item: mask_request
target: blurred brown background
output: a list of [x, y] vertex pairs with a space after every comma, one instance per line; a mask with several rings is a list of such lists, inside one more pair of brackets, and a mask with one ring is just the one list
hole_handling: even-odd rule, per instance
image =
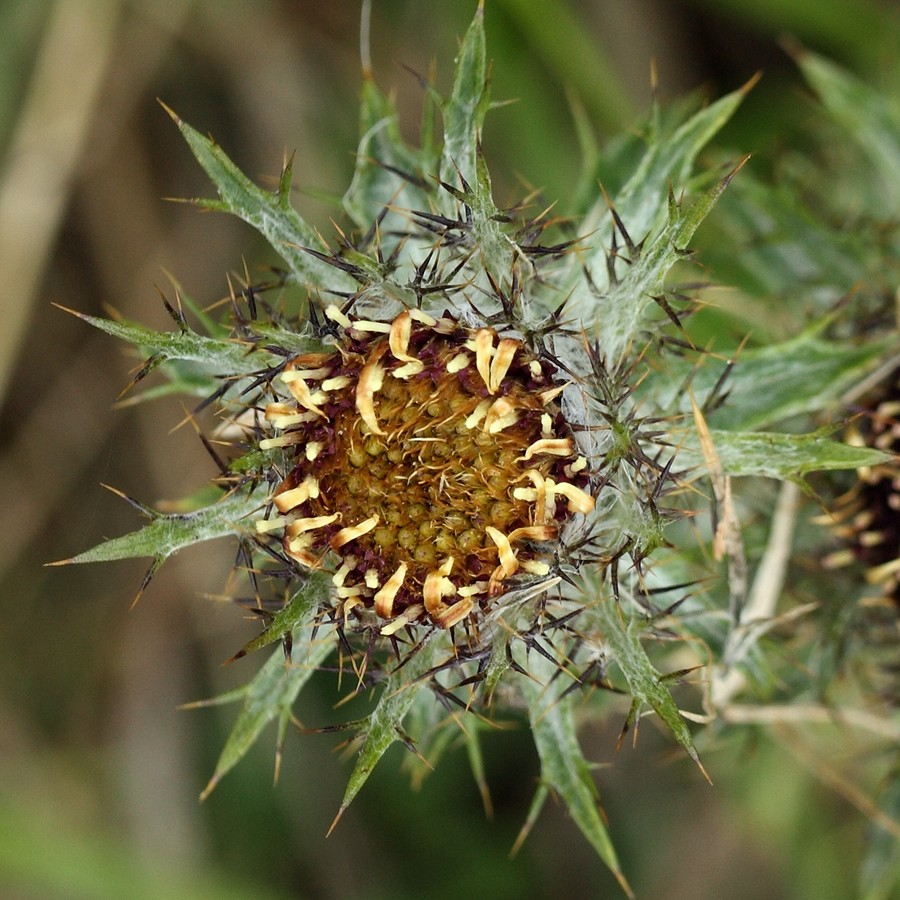
[[[272, 789], [271, 741], [264, 741], [202, 806], [197, 801], [236, 710], [179, 711], [177, 706], [244, 682], [260, 663], [251, 657], [224, 671], [219, 664], [255, 632], [236, 607], [215, 597], [224, 587], [234, 549], [222, 544], [194, 549], [165, 565], [138, 606], [129, 608], [145, 568], [139, 563], [62, 568], [41, 567], [140, 525], [138, 514], [99, 486], [105, 482], [151, 504], [196, 489], [214, 470], [191, 429], [170, 430], [183, 417], [180, 401], [113, 407], [137, 360], [120, 345], [53, 307], [52, 302], [97, 315], [110, 309], [151, 326], [169, 327], [156, 286], [172, 297], [172, 280], [203, 305], [224, 296], [228, 271], [255, 270], [274, 257], [243, 224], [161, 198], [210, 195], [204, 176], [156, 99], [161, 98], [196, 128], [211, 133], [248, 175], [261, 181], [278, 174], [284, 152], [296, 149], [296, 204], [327, 235], [353, 168], [359, 83], [358, 2], [214, 2], [210, 0], [5, 0], [0, 9], [0, 392], [0, 897], [300, 897], [333, 898], [613, 896], [610, 878], [559, 809], [549, 809], [515, 862], [506, 856], [526, 813], [538, 768], [525, 734], [497, 734], [486, 746], [497, 817], [486, 823], [462, 753], [452, 754], [418, 793], [397, 772], [403, 752], [392, 753], [329, 840], [323, 839], [349, 771], [329, 736], [291, 736], [280, 785]], [[655, 58], [664, 101], [701, 87], [711, 96], [736, 88], [760, 68], [767, 75], [721, 141], [748, 152], [776, 144], [799, 80], [776, 40], [786, 31], [866, 75], [888, 77], [898, 37], [894, 4], [843, 0], [824, 3], [633, 0], [488, 0], [487, 29], [496, 99], [518, 98], [490, 118], [485, 141], [501, 201], [515, 195], [522, 179], [565, 203], [578, 167], [570, 102], [576, 96], [603, 140], [633, 122], [648, 106], [650, 61]], [[642, 897], [845, 897], [860, 836], [841, 802], [801, 776], [803, 765], [741, 740], [718, 747], [712, 789], [648, 727], [637, 749], [614, 754], [616, 722], [585, 732], [589, 757], [616, 767], [597, 774], [624, 867]], [[438, 59], [438, 85], [447, 88], [455, 49], [476, 4], [375, 0], [372, 27], [373, 64], [379, 84], [396, 92], [408, 138], [415, 137], [421, 90], [399, 62], [423, 73]], [[305, 724], [322, 721], [337, 696], [327, 681], [298, 711]], [[793, 815], [792, 839], [779, 838]]]

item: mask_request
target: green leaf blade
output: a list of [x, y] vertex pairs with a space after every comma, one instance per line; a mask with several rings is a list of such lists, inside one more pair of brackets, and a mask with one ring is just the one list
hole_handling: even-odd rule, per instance
[[264, 498], [254, 493], [234, 493], [214, 504], [187, 514], [159, 514], [141, 529], [120, 537], [111, 539], [58, 564], [77, 564], [114, 561], [132, 558], [151, 557], [158, 559], [166, 559], [185, 547], [226, 536], [244, 534], [247, 530], [247, 517], [263, 506]]
[[640, 640], [640, 635], [644, 626], [642, 621], [629, 615], [613, 598], [605, 598], [592, 605], [589, 614], [610, 650], [610, 655], [623, 674], [635, 704], [629, 719], [644, 706], [649, 706], [667, 727], [677, 742], [705, 774], [687, 724], [665, 683], [665, 677], [658, 672], [649, 658]]
[[540, 655], [535, 655], [529, 668], [531, 677], [521, 677], [519, 685], [528, 705], [531, 730], [541, 763], [541, 777], [543, 785], [555, 791], [566, 805], [572, 819], [604, 863], [614, 875], [628, 896], [633, 895], [623, 873], [614, 847], [598, 806], [598, 792], [577, 739], [572, 696], [559, 698], [547, 687], [557, 670], [550, 661]]
[[[885, 463], [893, 459], [891, 455], [873, 448], [853, 446], [829, 438], [820, 432], [801, 434], [786, 434], [770, 432], [736, 432], [711, 429], [710, 435], [717, 458], [725, 474], [735, 477], [760, 476], [786, 481], [799, 481], [812, 472], [860, 469]], [[704, 465], [699, 443], [687, 443], [678, 457], [681, 464]]]
[[446, 183], [457, 186], [461, 177], [473, 188], [477, 180], [476, 159], [482, 124], [489, 105], [488, 72], [486, 57], [486, 42], [483, 17], [483, 10], [480, 6], [466, 33], [458, 56], [453, 87], [450, 95], [442, 106], [444, 122], [444, 144], [439, 177]]
[[297, 621], [292, 659], [286, 662], [281, 651], [276, 651], [248, 684], [222, 697], [196, 705], [216, 705], [243, 699], [243, 706], [217, 761], [212, 777], [201, 795], [204, 800], [232, 768], [239, 763], [258, 739], [261, 733], [274, 720], [278, 727], [278, 754], [292, 714], [292, 708], [300, 692], [316, 670], [334, 650], [335, 643], [331, 633], [319, 634], [316, 640], [303, 639], [301, 633], [315, 615], [316, 607], [310, 605], [304, 608]]
[[390, 746], [400, 739], [404, 719], [420, 692], [429, 690], [428, 683], [420, 678], [433, 667], [441, 651], [440, 642], [432, 635], [431, 639], [418, 647], [402, 667], [391, 674], [387, 679], [376, 707], [361, 724], [365, 737], [332, 828], [356, 796]]
[[167, 110], [175, 122], [195, 157], [215, 185], [221, 201], [199, 201], [200, 205], [234, 214], [260, 232], [287, 263], [298, 283], [332, 287], [338, 289], [351, 287], [353, 283], [345, 274], [305, 251], [307, 247], [326, 253], [327, 248], [319, 236], [288, 203], [290, 164], [286, 165], [277, 193], [264, 191], [247, 178], [219, 146], [184, 122], [172, 110]]

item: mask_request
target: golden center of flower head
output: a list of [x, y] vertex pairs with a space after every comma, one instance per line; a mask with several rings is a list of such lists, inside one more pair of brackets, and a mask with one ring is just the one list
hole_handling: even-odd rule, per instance
[[563, 520], [592, 510], [595, 502], [587, 490], [587, 466], [555, 401], [562, 390], [542, 363], [517, 339], [500, 336], [491, 328], [465, 329], [450, 318], [436, 319], [418, 310], [405, 310], [390, 323], [351, 319], [332, 306], [325, 313], [345, 330], [345, 339], [335, 351], [303, 355], [290, 361], [280, 377], [291, 399], [266, 406], [265, 417], [281, 434], [261, 442], [261, 448], [294, 447], [293, 468], [273, 494], [273, 516], [257, 523], [259, 532], [283, 531], [284, 552], [304, 567], [316, 567], [330, 548], [341, 560], [333, 581], [345, 615], [360, 606], [389, 621], [381, 630], [388, 634], [422, 617], [446, 629], [503, 592], [515, 573], [543, 575]]

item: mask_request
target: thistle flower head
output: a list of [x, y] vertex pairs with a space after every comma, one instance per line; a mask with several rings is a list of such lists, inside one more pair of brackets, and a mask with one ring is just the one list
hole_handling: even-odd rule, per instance
[[284, 553], [303, 568], [318, 568], [330, 549], [337, 557], [333, 583], [344, 620], [374, 611], [384, 635], [424, 618], [445, 629], [489, 608], [518, 576], [546, 576], [560, 530], [571, 517], [594, 509], [586, 463], [556, 401], [566, 386], [555, 381], [553, 366], [530, 353], [520, 339], [500, 336], [493, 328], [465, 328], [449, 316], [436, 318], [415, 308], [402, 311], [390, 322], [352, 319], [332, 305], [324, 313], [339, 326], [340, 336], [333, 350], [290, 358], [274, 382], [284, 395], [266, 405], [264, 417], [278, 435], [260, 441], [261, 449], [291, 448], [290, 469], [273, 494], [274, 515], [256, 522], [259, 533], [283, 532]]
[[900, 468], [897, 455], [900, 450], [900, 374], [895, 370], [874, 391], [870, 391], [859, 404], [860, 413], [848, 430], [847, 441], [856, 446], [876, 448], [890, 455], [878, 464], [860, 468], [858, 482], [836, 502], [834, 531], [845, 544], [844, 549], [833, 554], [825, 562], [833, 567], [861, 562], [866, 568], [866, 580], [877, 587], [883, 597], [900, 608]]

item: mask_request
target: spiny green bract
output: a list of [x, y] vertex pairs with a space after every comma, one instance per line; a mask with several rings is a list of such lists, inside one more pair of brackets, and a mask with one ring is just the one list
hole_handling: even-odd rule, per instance
[[[152, 556], [152, 571], [183, 546], [227, 535], [235, 537], [264, 627], [236, 656], [276, 643], [281, 645], [247, 685], [210, 702], [242, 705], [206, 793], [239, 761], [269, 722], [277, 725], [278, 759], [299, 692], [324, 663], [344, 669], [343, 690], [378, 689], [370, 714], [347, 725], [360, 749], [338, 815], [347, 807], [391, 743], [415, 744], [417, 760], [435, 759], [456, 727], [456, 710], [473, 709], [488, 719], [498, 707], [526, 709], [543, 770], [529, 824], [551, 789], [562, 798], [579, 828], [627, 890], [575, 732], [576, 710], [590, 701], [598, 711], [611, 688], [631, 695], [625, 729], [655, 713], [694, 761], [700, 762], [689, 728], [669, 689], [696, 667], [746, 661], [728, 640], [739, 632], [748, 577], [730, 491], [732, 476], [764, 476], [791, 482], [814, 470], [874, 465], [884, 454], [841, 444], [824, 433], [778, 433], [779, 421], [820, 410], [877, 363], [883, 346], [831, 343], [814, 328], [780, 346], [748, 350], [736, 367], [694, 349], [685, 327], [696, 303], [665, 281], [672, 266], [686, 257], [692, 236], [740, 166], [694, 181], [694, 158], [736, 110], [744, 91], [726, 96], [669, 129], [652, 119], [640, 161], [613, 202], [599, 191], [576, 222], [495, 204], [479, 137], [489, 104], [483, 21], [479, 10], [461, 45], [451, 94], [428, 93], [443, 118], [443, 146], [407, 147], [399, 137], [394, 108], [369, 77], [364, 82], [360, 144], [355, 175], [343, 203], [352, 226], [329, 247], [290, 205], [291, 163], [273, 193], [258, 188], [237, 169], [220, 147], [171, 114], [220, 196], [196, 204], [237, 215], [263, 233], [287, 265], [268, 285], [246, 282], [234, 293], [231, 323], [207, 323], [208, 335], [195, 332], [178, 306], [176, 333], [158, 334], [133, 325], [87, 319], [150, 355], [137, 380], [158, 367], [178, 389], [221, 408], [227, 421], [217, 434], [220, 500], [191, 512], [167, 516], [139, 506], [151, 520], [143, 529], [78, 555], [73, 563]], [[484, 440], [531, 423], [520, 457], [559, 453], [558, 464], [498, 468], [507, 500], [528, 506], [515, 538], [490, 522], [489, 506], [460, 503], [458, 534], [469, 535], [465, 515], [483, 537], [458, 539], [456, 557], [431, 560], [416, 586], [425, 604], [399, 592], [409, 568], [393, 557], [390, 571], [359, 542], [390, 514], [381, 507], [360, 523], [304, 511], [321, 487], [315, 468], [327, 439], [313, 439], [307, 426], [349, 409], [360, 439], [379, 433], [384, 378], [428, 406], [439, 390], [410, 379], [447, 376], [467, 378], [474, 406], [452, 426], [460, 441]], [[728, 584], [711, 579], [703, 531], [689, 526], [708, 504], [713, 496], [722, 517], [712, 547], [729, 561]], [[532, 414], [506, 409], [507, 374], [547, 406]], [[284, 520], [272, 519], [273, 490], [278, 485], [297, 493]], [[459, 581], [459, 546], [481, 556], [466, 563], [470, 583]], [[453, 346], [434, 353], [442, 368], [418, 360], [438, 340]], [[398, 324], [411, 309], [427, 338]], [[478, 760], [478, 727], [461, 735]], [[418, 519], [382, 536], [392, 546]], [[439, 491], [447, 470], [437, 467], [430, 489]], [[681, 192], [705, 180], [707, 188], [682, 200]], [[429, 465], [419, 454], [409, 479]], [[415, 430], [409, 441], [442, 440]], [[771, 391], [759, 388], [775, 368]]]

